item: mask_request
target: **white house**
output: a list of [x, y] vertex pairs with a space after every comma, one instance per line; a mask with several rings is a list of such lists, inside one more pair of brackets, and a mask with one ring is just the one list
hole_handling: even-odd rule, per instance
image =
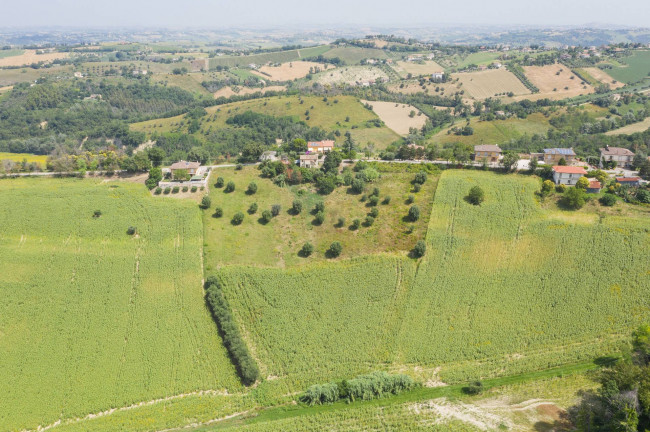
[[443, 80], [444, 74], [443, 72], [433, 72], [431, 76], [434, 81], [439, 81]]
[[577, 183], [578, 179], [587, 174], [586, 170], [580, 167], [568, 166], [553, 166], [553, 179], [555, 184], [574, 185]]
[[313, 153], [315, 154], [306, 154], [300, 155], [299, 163], [301, 167], [310, 168], [316, 168], [320, 165], [319, 164], [318, 154]]
[[276, 151], [267, 151], [263, 152], [259, 159], [261, 161], [276, 161], [278, 160], [277, 153]]
[[627, 149], [623, 148], [613, 147], [607, 146], [604, 148], [599, 148], [601, 154], [600, 161], [601, 168], [606, 162], [615, 161], [617, 166], [624, 167], [631, 167], [635, 154], [631, 151]]

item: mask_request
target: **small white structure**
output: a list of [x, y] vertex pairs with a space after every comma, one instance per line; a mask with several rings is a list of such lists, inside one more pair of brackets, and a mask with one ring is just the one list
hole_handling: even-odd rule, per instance
[[583, 176], [587, 174], [586, 170], [580, 167], [570, 166], [553, 166], [553, 179], [556, 185], [562, 184], [567, 185], [575, 185], [579, 179]]
[[276, 151], [267, 151], [263, 152], [259, 159], [259, 160], [263, 162], [266, 161], [276, 161], [278, 160], [277, 153]]
[[442, 72], [433, 72], [431, 76], [434, 81], [442, 81], [444, 76], [444, 73]]
[[605, 162], [616, 161], [617, 166], [624, 167], [631, 167], [635, 154], [631, 151], [627, 149], [623, 148], [613, 147], [607, 146], [604, 148], [599, 148], [601, 154], [600, 161], [600, 165], [602, 168]]

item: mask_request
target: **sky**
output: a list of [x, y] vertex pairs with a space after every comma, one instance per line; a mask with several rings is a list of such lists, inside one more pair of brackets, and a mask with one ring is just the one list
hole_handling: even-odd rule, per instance
[[409, 26], [462, 24], [469, 25], [514, 25], [551, 26], [580, 25], [597, 23], [605, 25], [650, 26], [650, 0], [549, 0], [541, 1], [519, 0], [412, 0], [404, 1], [386, 0], [364, 1], [342, 0], [102, 0], [0, 0], [0, 28], [51, 26], [76, 27], [136, 27], [221, 28], [253, 26], [262, 27], [301, 27], [312, 25], [322, 28], [351, 25], [374, 26]]

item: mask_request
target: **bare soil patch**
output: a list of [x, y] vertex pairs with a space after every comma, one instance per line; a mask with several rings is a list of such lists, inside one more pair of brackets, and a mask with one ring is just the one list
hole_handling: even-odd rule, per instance
[[582, 84], [582, 80], [569, 69], [565, 66], [560, 64], [540, 66], [524, 66], [525, 75], [540, 91], [532, 97], [528, 95], [519, 99], [529, 98], [534, 99], [546, 98], [553, 99], [562, 99], [579, 95], [592, 93], [595, 91], [593, 87], [587, 83]]
[[484, 99], [489, 97], [493, 97], [511, 92], [515, 95], [519, 95], [530, 94], [530, 92], [516, 76], [505, 69], [501, 68], [499, 69], [492, 69], [483, 71], [454, 74], [454, 78], [458, 78], [463, 88], [471, 95], [479, 99]]
[[388, 81], [388, 77], [384, 71], [377, 67], [357, 66], [351, 66], [349, 67], [343, 67], [324, 72], [318, 75], [318, 82], [325, 85], [328, 84], [332, 85], [341, 84], [359, 85], [365, 82], [375, 81], [381, 78]]
[[[406, 135], [411, 127], [420, 128], [425, 124], [427, 117], [416, 108], [410, 105], [390, 102], [366, 101], [363, 100], [360, 102], [369, 104], [373, 110], [389, 128], [402, 135]], [[411, 117], [412, 111], [416, 114]]]
[[287, 81], [302, 78], [309, 74], [311, 69], [313, 73], [319, 72], [336, 68], [332, 65], [306, 61], [295, 61], [284, 63], [278, 66], [261, 66], [258, 71], [254, 71], [252, 72], [264, 79], [275, 81]]
[[626, 84], [616, 80], [608, 74], [603, 70], [599, 68], [595, 67], [591, 67], [583, 69], [588, 73], [594, 78], [604, 84], [608, 84], [612, 89], [616, 89], [624, 86]]

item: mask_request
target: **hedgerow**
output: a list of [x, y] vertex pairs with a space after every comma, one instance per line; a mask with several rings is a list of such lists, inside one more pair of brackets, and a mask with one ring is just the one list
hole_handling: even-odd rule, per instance
[[301, 398], [302, 402], [312, 405], [336, 402], [338, 400], [346, 400], [351, 403], [357, 400], [370, 400], [397, 394], [410, 390], [416, 386], [415, 382], [410, 376], [402, 374], [389, 374], [386, 372], [380, 371], [365, 375], [362, 375], [350, 380], [344, 380], [339, 383], [316, 384], [308, 388]]

